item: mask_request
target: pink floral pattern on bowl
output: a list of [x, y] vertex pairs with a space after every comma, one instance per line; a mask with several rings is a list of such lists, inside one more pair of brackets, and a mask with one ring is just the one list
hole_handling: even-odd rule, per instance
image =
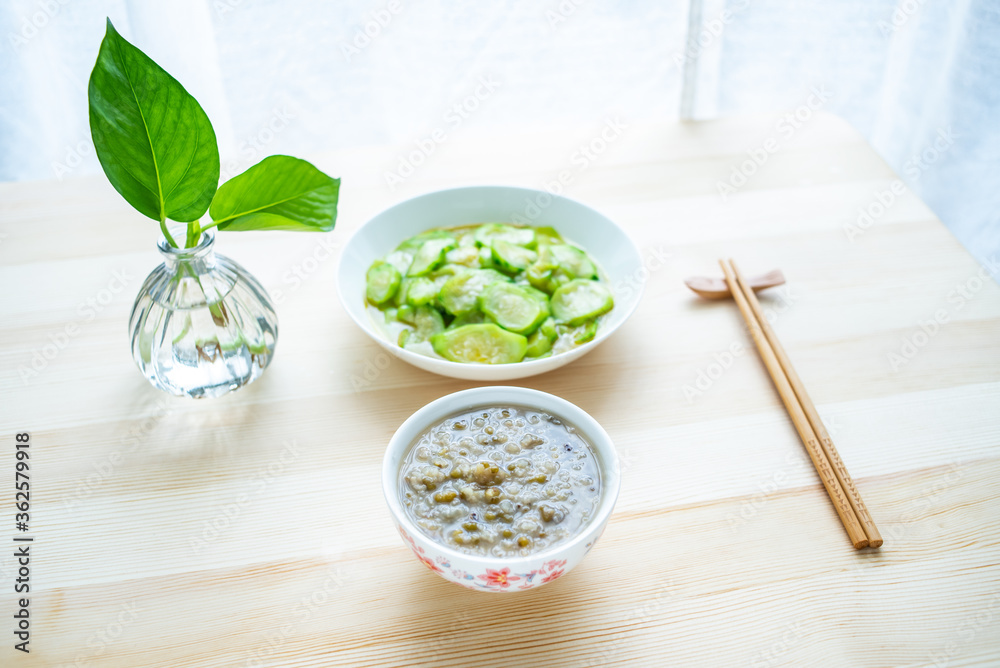
[[[416, 544], [412, 537], [401, 527], [397, 527], [401, 535], [408, 543], [415, 556], [428, 568], [434, 572], [439, 573], [444, 573], [442, 569], [437, 563], [426, 556], [424, 548]], [[448, 567], [447, 559], [441, 556], [437, 557], [438, 562], [442, 562], [443, 566]]]
[[566, 572], [567, 559], [550, 559], [543, 562], [539, 567], [525, 571], [512, 572], [510, 567], [492, 568], [485, 568], [483, 573], [473, 574], [460, 568], [453, 568], [450, 559], [442, 554], [431, 558], [426, 549], [420, 545], [402, 527], [397, 525], [398, 531], [413, 553], [427, 568], [451, 581], [473, 590], [481, 590], [497, 592], [529, 589], [554, 581]]

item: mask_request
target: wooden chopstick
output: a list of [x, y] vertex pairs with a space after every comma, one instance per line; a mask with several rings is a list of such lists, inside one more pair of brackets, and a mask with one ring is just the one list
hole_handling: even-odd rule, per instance
[[796, 396], [741, 287], [732, 268], [724, 260], [719, 260], [731, 292], [742, 314], [761, 357], [772, 379], [813, 464], [843, 524], [854, 547], [860, 549], [868, 546], [869, 542], [847, 497]]
[[746, 298], [795, 394], [818, 440], [868, 539], [870, 547], [877, 548], [883, 544], [883, 540], [836, 448], [800, 378], [765, 315], [755, 294], [736, 265], [734, 260], [730, 259], [730, 264], [743, 294]]

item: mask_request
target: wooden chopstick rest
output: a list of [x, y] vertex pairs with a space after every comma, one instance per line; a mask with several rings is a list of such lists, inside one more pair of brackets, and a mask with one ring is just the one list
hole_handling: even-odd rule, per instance
[[[703, 298], [716, 300], [732, 298], [732, 294], [724, 278], [701, 276], [694, 276], [684, 280], [686, 286]], [[786, 282], [782, 272], [777, 269], [751, 278], [746, 282], [755, 292], [765, 289], [782, 285]]]

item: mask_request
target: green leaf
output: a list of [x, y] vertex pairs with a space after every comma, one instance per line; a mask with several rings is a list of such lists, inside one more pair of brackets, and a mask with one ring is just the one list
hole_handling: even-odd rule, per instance
[[218, 185], [220, 165], [216, 136], [209, 119], [197, 101], [172, 77], [147, 56], [120, 36], [108, 19], [106, 33], [90, 78], [88, 92], [91, 131], [98, 158], [111, 184], [139, 212], [155, 220], [171, 219], [182, 223], [197, 220], [206, 212]]
[[305, 160], [284, 155], [269, 156], [222, 185], [211, 202], [210, 215], [220, 229], [237, 231], [260, 230], [326, 231], [334, 229], [337, 212], [340, 179], [330, 177]]

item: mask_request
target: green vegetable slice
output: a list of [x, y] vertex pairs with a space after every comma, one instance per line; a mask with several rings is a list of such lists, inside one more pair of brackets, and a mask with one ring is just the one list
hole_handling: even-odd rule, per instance
[[548, 245], [543, 245], [538, 250], [538, 254], [536, 260], [529, 269], [534, 268], [534, 270], [540, 272], [548, 270], [553, 270], [559, 268], [559, 262], [552, 250], [552, 246]]
[[524, 288], [508, 283], [497, 282], [487, 287], [480, 298], [480, 309], [498, 324], [508, 330], [520, 334], [531, 334], [549, 315], [548, 299], [540, 300], [531, 288]]
[[544, 245], [539, 248], [537, 259], [526, 270], [524, 276], [532, 286], [548, 294], [552, 294], [558, 288], [575, 277], [561, 266], [560, 262], [553, 249], [557, 247]]
[[489, 223], [480, 226], [476, 231], [474, 236], [476, 243], [482, 246], [491, 246], [494, 241], [500, 240], [520, 246], [534, 248], [537, 242], [534, 229], [529, 227], [516, 227], [511, 225], [496, 223]]
[[496, 271], [488, 269], [481, 270], [470, 270], [448, 279], [441, 288], [438, 297], [440, 304], [452, 315], [458, 316], [474, 312], [478, 307], [478, 297], [485, 287], [495, 282], [509, 280], [503, 275]]
[[436, 281], [426, 277], [417, 277], [404, 280], [405, 298], [406, 303], [413, 306], [419, 306], [432, 303], [436, 298], [440, 289], [443, 280]]
[[412, 313], [411, 322], [414, 326], [413, 330], [405, 330], [399, 334], [398, 344], [403, 347], [409, 344], [419, 343], [430, 340], [434, 336], [444, 331], [444, 323], [441, 313], [435, 308], [424, 305], [415, 308]]
[[491, 246], [493, 259], [500, 268], [511, 273], [515, 273], [526, 270], [537, 258], [536, 252], [518, 245], [516, 245], [498, 238], [492, 242]]
[[562, 238], [562, 235], [553, 227], [542, 226], [544, 227], [535, 227], [535, 239], [538, 243], [538, 247], [540, 248], [544, 245], [558, 244], [565, 243]]
[[517, 363], [524, 358], [527, 348], [527, 339], [522, 335], [507, 331], [494, 324], [475, 324], [461, 327], [432, 336], [431, 343], [435, 351], [444, 358], [454, 362], [494, 364]]
[[401, 322], [413, 325], [415, 322], [416, 308], [410, 305], [405, 305], [398, 308], [396, 317]]
[[386, 256], [385, 262], [394, 266], [402, 274], [406, 274], [409, 268], [413, 258], [413, 254], [405, 251], [395, 251]]
[[473, 246], [460, 246], [447, 252], [445, 258], [446, 263], [461, 265], [470, 268], [480, 268], [480, 260], [479, 249]]
[[415, 333], [421, 341], [429, 340], [431, 337], [444, 331], [444, 322], [441, 313], [435, 308], [428, 306], [422, 306], [417, 308], [415, 318]]
[[432, 229], [411, 237], [402, 243], [397, 247], [397, 251], [402, 251], [407, 252], [412, 255], [415, 254], [426, 241], [437, 239], [450, 239], [454, 240], [454, 236], [449, 231], [442, 229]]
[[538, 269], [534, 263], [525, 273], [525, 276], [531, 285], [537, 289], [548, 294], [554, 293], [558, 288], [572, 280], [570, 276], [561, 268], [551, 269]]
[[446, 253], [457, 245], [455, 241], [451, 236], [444, 238], [435, 238], [424, 242], [416, 253], [407, 272], [407, 276], [422, 276], [432, 271], [442, 264]]
[[486, 246], [479, 249], [479, 262], [481, 268], [496, 268], [497, 266], [493, 258], [492, 247]]
[[401, 274], [393, 265], [383, 262], [376, 262], [369, 269], [366, 275], [366, 294], [369, 301], [376, 305], [385, 303], [395, 295], [400, 285], [402, 278]]
[[544, 334], [540, 328], [528, 337], [527, 342], [526, 357], [539, 357], [551, 351], [553, 342]]
[[559, 334], [556, 328], [556, 323], [553, 318], [549, 317], [541, 324], [538, 331], [542, 332], [553, 344], [558, 339]]
[[522, 285], [518, 284], [527, 294], [538, 301], [548, 314], [550, 312], [549, 303], [549, 296], [544, 292], [529, 285]]
[[544, 244], [560, 244], [564, 242], [558, 231], [551, 227], [545, 226], [535, 228], [537, 244], [540, 246]]
[[593, 341], [599, 329], [597, 318], [614, 307], [614, 299], [606, 284], [600, 281], [596, 265], [585, 251], [563, 240], [555, 229], [544, 227], [522, 227], [498, 222], [450, 229], [439, 228], [411, 237], [369, 270], [369, 300], [383, 311], [387, 324], [397, 322], [407, 326], [397, 339], [400, 346], [430, 343], [439, 355], [455, 362], [508, 363], [551, 356], [557, 350]]
[[558, 265], [572, 278], [597, 279], [597, 274], [596, 269], [594, 265], [590, 260], [585, 252], [572, 246], [564, 244], [550, 246], [550, 249]]
[[598, 327], [596, 319], [592, 319], [587, 321], [579, 327], [574, 337], [574, 342], [578, 345], [591, 341], [596, 335]]
[[455, 317], [451, 324], [446, 328], [449, 330], [455, 329], [466, 325], [475, 324], [481, 324], [486, 322], [490, 322], [485, 315], [480, 311], [477, 310], [470, 313]]
[[469, 271], [470, 269], [462, 265], [452, 264], [443, 264], [427, 276], [435, 280], [440, 279], [443, 281], [453, 276]]
[[551, 303], [552, 312], [558, 322], [575, 326], [609, 311], [613, 308], [613, 298], [610, 292], [602, 285], [596, 281], [581, 279], [574, 279], [557, 289], [552, 296]]

